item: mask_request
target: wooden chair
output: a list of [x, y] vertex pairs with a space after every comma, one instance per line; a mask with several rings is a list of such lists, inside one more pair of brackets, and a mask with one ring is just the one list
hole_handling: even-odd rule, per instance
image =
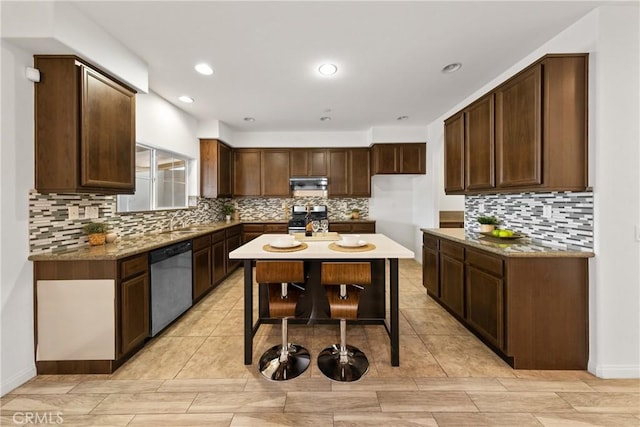
[[360, 290], [371, 284], [371, 264], [367, 262], [324, 262], [321, 268], [321, 282], [325, 287], [329, 303], [331, 318], [340, 319], [340, 342], [324, 349], [318, 354], [318, 366], [322, 373], [330, 379], [342, 382], [358, 381], [369, 370], [369, 363], [364, 353], [357, 348], [346, 344], [346, 321], [357, 317]]
[[268, 284], [269, 306], [269, 317], [282, 317], [282, 342], [266, 351], [261, 357], [259, 363], [259, 370], [267, 379], [278, 381], [288, 380], [297, 377], [307, 369], [310, 363], [310, 355], [307, 349], [298, 344], [288, 343], [287, 319], [295, 316], [296, 305], [304, 289], [301, 285], [305, 283], [304, 266], [303, 261], [256, 261], [256, 279], [258, 284]]

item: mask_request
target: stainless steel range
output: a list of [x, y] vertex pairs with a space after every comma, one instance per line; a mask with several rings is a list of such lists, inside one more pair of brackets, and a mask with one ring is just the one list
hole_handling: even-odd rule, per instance
[[[307, 219], [307, 206], [301, 205], [294, 205], [292, 208], [292, 213], [288, 223], [288, 233], [294, 233], [305, 232], [305, 230]], [[326, 205], [318, 205], [309, 207], [309, 214], [310, 220], [328, 220], [328, 210]]]

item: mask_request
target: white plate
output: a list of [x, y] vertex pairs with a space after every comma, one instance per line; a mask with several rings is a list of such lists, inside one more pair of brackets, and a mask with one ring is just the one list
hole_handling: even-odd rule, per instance
[[360, 239], [358, 242], [354, 243], [348, 243], [343, 240], [339, 240], [341, 241], [337, 241], [336, 244], [343, 247], [361, 247], [366, 245], [368, 243]]
[[270, 243], [270, 247], [271, 246], [275, 248], [292, 248], [301, 245], [301, 241], [295, 241], [292, 243], [275, 241]]

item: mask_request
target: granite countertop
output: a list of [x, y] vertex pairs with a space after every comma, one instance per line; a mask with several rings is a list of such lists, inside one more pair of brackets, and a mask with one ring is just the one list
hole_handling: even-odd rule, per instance
[[61, 251], [35, 254], [30, 255], [28, 259], [32, 261], [67, 261], [90, 260], [115, 260], [146, 252], [185, 240], [189, 240], [196, 237], [242, 224], [242, 221], [233, 221], [227, 222], [219, 222], [195, 225], [184, 227], [188, 231], [166, 232], [149, 233], [139, 236], [120, 238], [113, 243], [97, 246], [89, 246]]
[[[98, 246], [89, 246], [54, 252], [31, 254], [27, 259], [31, 261], [66, 261], [89, 260], [115, 260], [146, 252], [175, 243], [193, 238], [237, 225], [245, 224], [278, 223], [287, 224], [285, 220], [233, 220], [229, 222], [218, 222], [186, 226], [182, 229], [178, 229], [173, 232], [162, 232], [148, 233], [143, 235], [119, 238], [116, 242]], [[360, 219], [358, 220], [332, 220], [336, 222], [375, 222], [370, 219]]]
[[529, 238], [524, 238], [516, 240], [499, 240], [492, 238], [486, 238], [478, 233], [472, 232], [467, 232], [463, 229], [459, 228], [447, 228], [429, 229], [423, 228], [422, 231], [433, 236], [446, 239], [507, 257], [560, 257], [583, 258], [596, 256], [593, 252], [579, 248], [563, 248], [549, 245], [537, 240], [533, 240]]

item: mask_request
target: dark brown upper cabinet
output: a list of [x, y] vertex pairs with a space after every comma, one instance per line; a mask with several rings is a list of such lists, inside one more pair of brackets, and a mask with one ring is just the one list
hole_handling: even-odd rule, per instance
[[464, 166], [465, 162], [464, 155], [464, 147], [465, 143], [464, 134], [464, 112], [459, 112], [445, 121], [444, 137], [445, 187], [446, 194], [454, 194], [464, 192]]
[[464, 113], [465, 159], [474, 159], [465, 163], [465, 187], [470, 190], [491, 189], [495, 188], [494, 161], [495, 157], [494, 150], [494, 96], [491, 94], [484, 97], [465, 109]]
[[286, 149], [266, 149], [262, 151], [261, 166], [262, 175], [261, 180], [262, 189], [261, 193], [263, 196], [282, 197], [288, 197], [290, 194], [290, 185], [289, 181], [290, 173], [290, 151]]
[[234, 160], [233, 165], [233, 196], [257, 196], [288, 197], [290, 193], [289, 177], [290, 173], [290, 152], [286, 149], [237, 149], [233, 151]]
[[329, 167], [329, 172], [328, 197], [370, 197], [371, 193], [370, 178], [370, 150], [367, 148], [347, 148], [343, 149], [328, 149]]
[[237, 149], [233, 151], [234, 164], [233, 162], [233, 196], [261, 196], [261, 150], [257, 149]]
[[225, 198], [231, 197], [232, 193], [232, 168], [233, 160], [232, 149], [221, 141], [214, 139], [200, 139], [200, 193], [202, 197], [212, 198], [216, 198], [220, 197]]
[[[450, 194], [464, 194], [524, 191], [585, 191], [588, 181], [588, 137], [587, 132], [588, 86], [588, 54], [550, 54], [542, 58], [469, 106], [445, 120], [445, 193]], [[463, 141], [464, 155], [460, 151], [460, 141]]]
[[426, 174], [426, 143], [393, 143], [391, 144], [375, 144], [372, 146], [373, 154], [373, 174]]
[[349, 183], [349, 197], [371, 197], [371, 187], [370, 150], [367, 148], [353, 148], [349, 150], [349, 165], [348, 169]]
[[348, 149], [328, 149], [328, 156], [329, 174], [328, 193], [329, 197], [349, 197], [349, 172]]
[[41, 79], [35, 86], [35, 189], [42, 192], [98, 193], [103, 194], [132, 194], [135, 190], [135, 91], [77, 57], [68, 55], [35, 55], [34, 66], [40, 71]]
[[497, 125], [496, 134], [498, 165], [496, 172], [499, 187], [537, 186], [542, 183], [542, 124], [541, 118], [542, 78], [542, 66], [536, 66], [518, 75], [496, 90], [497, 115], [496, 119]]
[[302, 177], [306, 176], [313, 177], [324, 177], [328, 175], [327, 160], [327, 149], [292, 149], [290, 152], [291, 176], [294, 177]]

